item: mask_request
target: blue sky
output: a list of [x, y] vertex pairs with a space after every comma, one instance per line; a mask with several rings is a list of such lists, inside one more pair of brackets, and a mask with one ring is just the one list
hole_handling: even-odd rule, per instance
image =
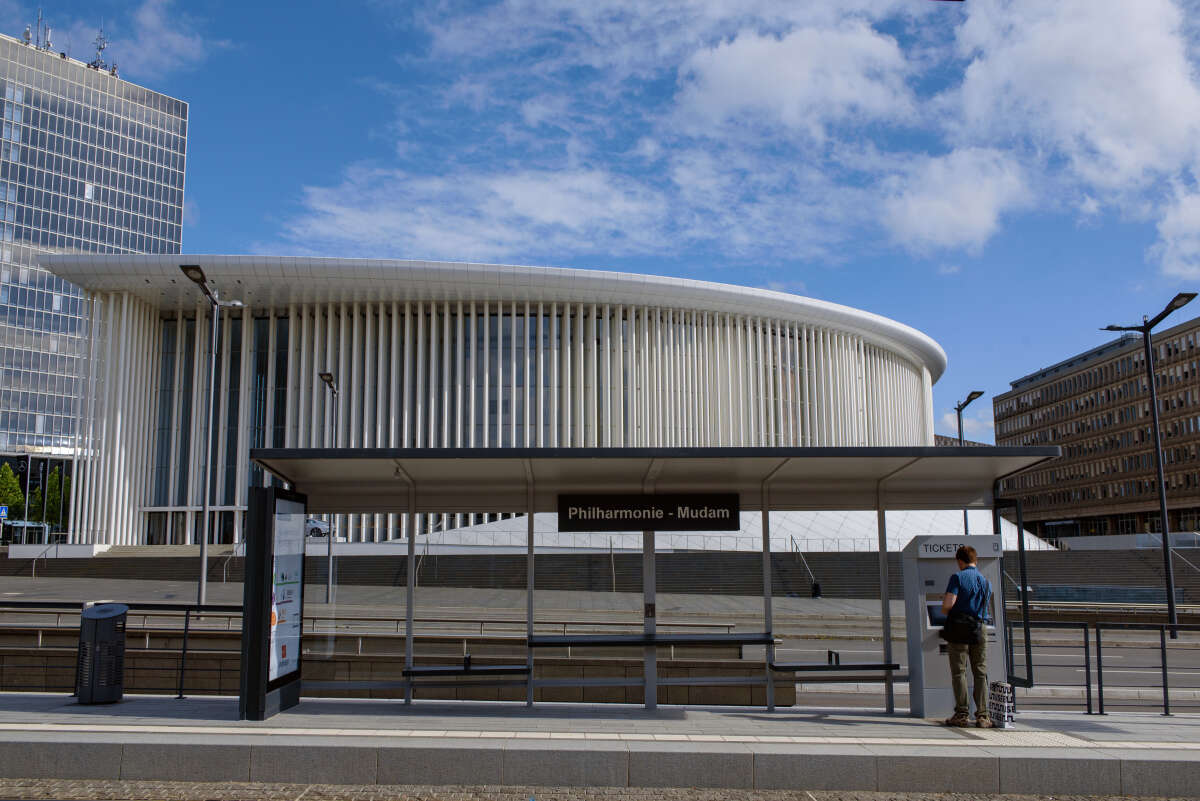
[[[1200, 288], [1200, 0], [838, 0], [590, 0], [410, 1], [319, 4], [93, 0], [45, 8], [57, 47], [83, 59], [102, 20], [123, 76], [191, 103], [184, 251], [448, 259], [627, 270], [775, 288], [865, 309], [915, 326], [944, 346], [950, 365], [934, 392], [939, 432], [954, 433], [953, 404], [975, 388], [988, 394], [967, 411], [967, 436], [992, 442], [990, 399], [1012, 380], [1107, 340], [1098, 328], [1156, 313], [1176, 292]], [[37, 7], [0, 0], [2, 30], [18, 36]]]

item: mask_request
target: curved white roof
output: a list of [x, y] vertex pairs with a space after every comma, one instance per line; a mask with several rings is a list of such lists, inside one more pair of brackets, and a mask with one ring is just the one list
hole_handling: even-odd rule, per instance
[[222, 298], [237, 298], [253, 308], [283, 307], [293, 303], [470, 300], [648, 305], [773, 318], [826, 326], [862, 336], [875, 344], [907, 354], [926, 366], [935, 382], [946, 368], [946, 354], [934, 340], [913, 328], [881, 316], [834, 303], [769, 290], [688, 279], [596, 270], [448, 262], [267, 256], [195, 255], [115, 255], [72, 254], [40, 257], [42, 267], [90, 292], [131, 292], [157, 308], [192, 308], [200, 299], [197, 291], [178, 269], [181, 264], [199, 265]]

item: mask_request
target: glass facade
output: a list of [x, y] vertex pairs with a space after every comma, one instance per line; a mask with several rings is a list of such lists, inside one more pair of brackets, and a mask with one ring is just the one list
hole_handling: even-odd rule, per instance
[[39, 255], [72, 252], [173, 254], [180, 253], [187, 127], [187, 104], [120, 79], [113, 74], [0, 34], [0, 370], [0, 452], [66, 454], [73, 448], [79, 383], [86, 374], [87, 309], [79, 289], [38, 267]]

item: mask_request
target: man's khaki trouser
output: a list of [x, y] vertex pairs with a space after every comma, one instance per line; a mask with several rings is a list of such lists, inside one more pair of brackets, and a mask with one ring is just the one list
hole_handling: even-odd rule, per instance
[[968, 658], [974, 680], [974, 699], [977, 717], [989, 717], [988, 705], [987, 649], [985, 641], [978, 645], [947, 643], [948, 649], [952, 682], [955, 699], [955, 714], [968, 715], [970, 710], [967, 683]]

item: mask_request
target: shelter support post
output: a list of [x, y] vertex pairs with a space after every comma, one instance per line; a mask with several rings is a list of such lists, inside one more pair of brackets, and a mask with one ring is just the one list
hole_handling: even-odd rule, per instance
[[[418, 517], [415, 510], [415, 487], [410, 483], [408, 508], [406, 578], [405, 663], [405, 669], [411, 671], [414, 664], [414, 627], [415, 581], [416, 564], [415, 559], [415, 540]], [[405, 704], [411, 704], [413, 699], [413, 689], [411, 677], [405, 684]]]
[[[648, 638], [656, 635], [656, 581], [655, 558], [655, 532], [647, 529], [643, 534], [643, 589], [644, 611], [644, 633]], [[644, 648], [644, 695], [645, 707], [649, 710], [656, 710], [657, 698], [657, 653], [656, 646], [652, 644]]]
[[529, 645], [534, 635], [534, 619], [535, 609], [534, 600], [535, 578], [534, 542], [535, 532], [535, 499], [534, 485], [531, 466], [527, 460], [525, 464], [527, 479], [527, 550], [526, 554], [527, 586], [526, 612], [527, 654], [526, 660], [527, 672], [527, 694], [526, 705], [532, 707], [534, 699], [534, 650]]
[[[770, 536], [770, 518], [769, 491], [764, 481], [761, 495], [763, 579], [764, 629], [769, 634], [773, 633], [772, 582], [772, 574]], [[774, 675], [772, 666], [775, 662], [775, 648], [772, 641], [765, 646], [766, 698], [768, 711], [774, 712], [775, 708]]]
[[[890, 607], [888, 550], [887, 540], [886, 513], [882, 499], [882, 490], [877, 492], [877, 522], [879, 549], [879, 574], [883, 652], [883, 662], [890, 665], [893, 661], [893, 649]], [[887, 670], [885, 676], [885, 709], [887, 714], [895, 714], [895, 696], [892, 670]]]

